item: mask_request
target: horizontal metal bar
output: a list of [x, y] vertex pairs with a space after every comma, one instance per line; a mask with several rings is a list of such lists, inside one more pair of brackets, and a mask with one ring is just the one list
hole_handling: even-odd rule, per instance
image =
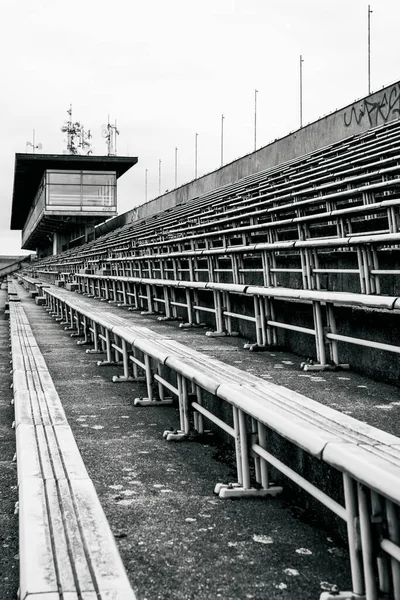
[[375, 275], [400, 275], [400, 270], [384, 270], [376, 269], [378, 270], [373, 269], [375, 270], [370, 270], [370, 274]]
[[111, 345], [115, 350], [121, 354], [123, 354], [123, 351], [121, 347], [120, 347], [116, 344], [112, 343]]
[[327, 507], [338, 516], [345, 521], [347, 521], [347, 514], [345, 508], [319, 489], [267, 451], [257, 444], [253, 444], [251, 448], [254, 452], [265, 460], [294, 482]]
[[260, 268], [261, 269], [238, 269], [239, 272], [244, 273], [248, 272], [249, 273], [256, 273], [258, 272], [263, 273], [264, 271], [264, 270]]
[[192, 308], [195, 310], [206, 312], [215, 313], [216, 311], [217, 310], [205, 307], [195, 305], [194, 304]]
[[187, 308], [188, 305], [185, 303], [183, 303], [175, 301], [170, 301], [170, 304], [174, 306], [177, 306]]
[[146, 365], [138, 359], [137, 358], [133, 356], [129, 356], [129, 360], [130, 360], [143, 369], [146, 369]]
[[177, 396], [179, 396], [179, 390], [163, 378], [157, 374], [154, 374], [154, 379], [162, 384], [162, 385], [173, 393]]
[[327, 333], [325, 338], [362, 346], [379, 349], [380, 350], [388, 351], [400, 354], [400, 347], [370, 340], [364, 340], [348, 336], [341, 335], [339, 334]]
[[312, 269], [313, 273], [329, 273], [348, 274], [357, 274], [361, 273], [359, 269], [330, 269], [318, 268], [314, 268]]
[[382, 550], [383, 550], [399, 562], [400, 562], [400, 547], [391, 541], [387, 539], [382, 539], [380, 543], [380, 546]]
[[278, 327], [284, 329], [292, 330], [311, 335], [316, 335], [315, 330], [299, 326], [292, 325], [270, 320], [267, 320], [267, 325]]
[[235, 431], [233, 428], [217, 417], [212, 413], [196, 402], [191, 402], [191, 406], [196, 410], [222, 429], [227, 433], [233, 437], [235, 437]]
[[270, 268], [269, 270], [272, 272], [283, 273], [287, 272], [289, 273], [293, 273], [298, 272], [296, 273], [301, 273], [304, 271], [300, 268]]
[[256, 318], [247, 315], [239, 314], [228, 311], [223, 311], [223, 315], [240, 319], [253, 322], [256, 322]]

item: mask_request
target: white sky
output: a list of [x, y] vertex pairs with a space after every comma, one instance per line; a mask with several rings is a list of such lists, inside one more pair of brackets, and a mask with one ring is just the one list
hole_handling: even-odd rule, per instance
[[[145, 169], [148, 169], [148, 200], [158, 195], [158, 160], [162, 160], [162, 191], [173, 188], [175, 150], [178, 146], [178, 186], [194, 178], [194, 134], [198, 133], [198, 175], [220, 167], [221, 114], [224, 114], [224, 163], [252, 151], [254, 140], [254, 90], [258, 89], [257, 108], [257, 145], [262, 146], [299, 126], [299, 55], [303, 54], [303, 124], [310, 122], [367, 94], [367, 0], [100, 0], [0, 0], [0, 104], [1, 126], [0, 167], [0, 254], [20, 254], [20, 232], [9, 232], [15, 152], [26, 152], [34, 128], [43, 153], [63, 153], [65, 136], [60, 130], [72, 102], [73, 117], [93, 132], [94, 154], [102, 155], [108, 153], [100, 130], [109, 113], [112, 122], [116, 119], [121, 133], [118, 139], [118, 155], [138, 156], [139, 163], [119, 181], [119, 214], [145, 201]], [[400, 0], [369, 0], [373, 13], [371, 17], [371, 88], [376, 90], [400, 79]]]

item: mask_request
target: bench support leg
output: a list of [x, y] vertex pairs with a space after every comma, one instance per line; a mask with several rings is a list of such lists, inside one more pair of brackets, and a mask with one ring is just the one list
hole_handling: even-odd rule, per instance
[[121, 338], [121, 342], [123, 359], [124, 374], [115, 376], [114, 375], [112, 379], [113, 383], [119, 382], [138, 381], [130, 375], [129, 364], [129, 357], [128, 353], [127, 344], [125, 340]]
[[269, 351], [276, 350], [276, 347], [275, 347], [271, 345], [261, 345], [258, 343], [254, 343], [248, 342], [243, 345], [243, 349], [247, 349], [251, 352], [256, 352]]
[[339, 592], [333, 591], [331, 592], [323, 592], [320, 596], [319, 600], [366, 600], [366, 595], [361, 595], [356, 594], [350, 591]]
[[305, 371], [331, 371], [350, 370], [350, 364], [337, 364], [339, 365], [331, 364], [326, 364], [324, 365], [320, 364], [316, 364], [303, 362], [300, 366], [301, 369]]
[[97, 366], [119, 366], [123, 364], [123, 362], [121, 361], [103, 360], [105, 361], [97, 361]]
[[153, 392], [153, 386], [154, 380], [151, 368], [151, 360], [149, 355], [145, 354], [144, 359], [144, 365], [134, 356], [132, 357], [134, 364], [140, 364], [145, 370], [146, 376], [145, 380], [146, 380], [148, 398], [138, 397], [134, 399], [134, 406], [154, 406], [169, 405], [173, 402], [172, 398], [163, 398], [157, 399]]
[[171, 405], [174, 399], [170, 398], [166, 398], [163, 400], [159, 399], [155, 399], [151, 400], [148, 398], [143, 398], [137, 397], [139, 398], [135, 398], [134, 403], [135, 406], [140, 406], [145, 407], [150, 406], [154, 406]]
[[275, 496], [281, 493], [283, 488], [278, 486], [274, 486], [267, 489], [245, 488], [239, 483], [233, 483], [229, 484], [217, 483], [214, 489], [214, 493], [216, 494], [221, 498], [244, 498], [255, 497], [257, 498], [271, 496]]
[[225, 331], [209, 331], [204, 334], [208, 337], [236, 337], [240, 334], [237, 332], [233, 332], [229, 333]]

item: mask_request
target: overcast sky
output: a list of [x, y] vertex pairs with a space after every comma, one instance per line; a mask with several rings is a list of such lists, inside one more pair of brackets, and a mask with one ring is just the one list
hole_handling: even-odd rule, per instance
[[[26, 151], [34, 128], [43, 153], [62, 153], [65, 149], [65, 136], [60, 130], [72, 102], [74, 120], [78, 120], [93, 133], [94, 154], [103, 155], [108, 152], [100, 130], [109, 115], [112, 122], [116, 119], [120, 133], [117, 145], [118, 155], [138, 156], [139, 163], [119, 180], [119, 214], [145, 201], [145, 168], [148, 172], [148, 200], [158, 195], [158, 164], [162, 160], [162, 191], [174, 188], [175, 146], [178, 150], [178, 186], [194, 178], [195, 136], [198, 132], [198, 175], [204, 174], [220, 166], [221, 115], [224, 114], [224, 163], [251, 152], [254, 144], [254, 92], [257, 88], [257, 145], [261, 146], [299, 127], [299, 55], [303, 55], [303, 124], [310, 122], [367, 94], [367, 0], [71, 0], [0, 0], [0, 104], [1, 126], [0, 163], [0, 254], [20, 254], [20, 232], [9, 231], [15, 153]], [[400, 0], [371, 0], [371, 88], [376, 90], [400, 79]]]

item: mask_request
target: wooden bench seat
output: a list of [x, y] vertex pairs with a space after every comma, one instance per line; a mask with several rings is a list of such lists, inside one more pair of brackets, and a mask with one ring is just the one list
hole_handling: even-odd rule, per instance
[[20, 600], [59, 599], [92, 600], [96, 599], [134, 600], [135, 596], [128, 580], [110, 529], [70, 428], [58, 394], [21, 305], [13, 305], [10, 310], [10, 323], [12, 347], [13, 378], [19, 497], [20, 585]]
[[93, 484], [89, 479], [49, 479], [45, 481], [37, 478], [23, 480], [19, 487], [20, 505], [20, 528], [23, 534], [20, 538], [20, 556], [21, 572], [20, 589], [21, 599], [70, 598], [93, 600], [97, 599], [134, 600], [135, 596], [130, 586], [120, 559], [115, 542], [109, 527], [105, 527], [106, 518], [98, 500]]

